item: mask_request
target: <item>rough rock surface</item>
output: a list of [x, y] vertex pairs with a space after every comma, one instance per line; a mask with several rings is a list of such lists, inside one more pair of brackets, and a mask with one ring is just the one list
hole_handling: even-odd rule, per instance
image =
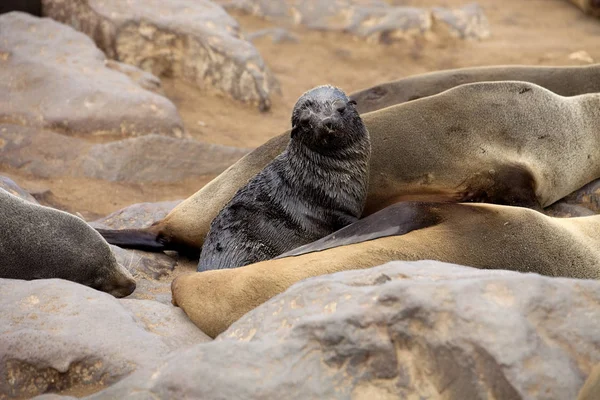
[[7, 177], [0, 175], [0, 189], [3, 189], [16, 196], [33, 203], [38, 204], [37, 200], [28, 192], [19, 187], [13, 180]]
[[85, 176], [112, 181], [147, 182], [176, 182], [191, 176], [210, 175], [216, 175], [223, 171], [247, 153], [247, 150], [219, 145], [204, 143], [189, 139], [178, 139], [155, 135], [149, 135], [144, 137], [128, 139], [106, 144], [99, 144], [91, 147], [89, 153], [82, 158], [81, 170]]
[[221, 172], [247, 153], [247, 150], [224, 146], [203, 143], [189, 139], [181, 139], [155, 135], [149, 135], [102, 144], [92, 144], [82, 139], [70, 137], [47, 131], [11, 124], [0, 124], [0, 163], [5, 163], [18, 170], [43, 178], [66, 176], [85, 177], [114, 181], [137, 183], [145, 182], [164, 183], [173, 182], [194, 176], [215, 175]]
[[152, 301], [116, 299], [111, 296], [78, 284], [56, 279], [49, 280], [25, 281], [0, 279], [0, 300], [2, 312], [0, 316], [0, 380], [0, 397], [29, 397], [48, 392], [89, 394], [119, 380], [139, 367], [157, 364], [175, 349], [184, 349], [191, 345], [207, 341], [207, 337], [190, 322], [180, 310]]
[[147, 227], [164, 218], [173, 208], [179, 204], [182, 200], [176, 200], [174, 201], [168, 201], [152, 203], [149, 202], [134, 204], [117, 211], [103, 218], [97, 220], [90, 223], [94, 228], [109, 229], [137, 229]]
[[299, 40], [297, 36], [291, 33], [287, 30], [282, 28], [266, 28], [247, 34], [246, 36], [248, 40], [253, 41], [260, 38], [267, 37], [271, 37], [271, 41], [274, 43], [281, 43], [286, 42], [297, 43]]
[[591, 370], [600, 360], [600, 339], [597, 333], [597, 322], [600, 318], [600, 282], [547, 277], [506, 271], [488, 271], [429, 261], [416, 262], [396, 262], [372, 269], [345, 272], [306, 280], [247, 314], [214, 341], [174, 353], [159, 366], [141, 370], [89, 399], [126, 398], [141, 393], [152, 399], [185, 398], [219, 399], [224, 398], [276, 398], [297, 399], [317, 398], [448, 399], [568, 399], [575, 398]]
[[[111, 246], [113, 252], [120, 263], [131, 272], [136, 280], [137, 286], [135, 292], [127, 298], [154, 300], [166, 304], [171, 304], [171, 283], [174, 278], [182, 273], [196, 272], [197, 260], [189, 260], [180, 256], [173, 252], [166, 254], [123, 249], [116, 246]], [[89, 223], [95, 228], [110, 229], [127, 229], [147, 227], [166, 216], [182, 200], [151, 203], [143, 203], [135, 204], [115, 212], [105, 217]]]
[[186, 262], [186, 258], [181, 258], [175, 253], [172, 254], [154, 253], [120, 248], [111, 244], [111, 248], [118, 262], [122, 265], [132, 274], [136, 281], [136, 290], [127, 298], [131, 299], [152, 300], [165, 304], [171, 305], [171, 283], [175, 277], [182, 273], [190, 273], [196, 271], [197, 261], [193, 262]]
[[431, 9], [434, 27], [434, 30], [438, 33], [446, 32], [450, 37], [462, 39], [482, 39], [490, 36], [490, 31], [489, 24], [481, 7], [476, 3], [471, 3], [459, 9], [451, 9], [440, 7]]
[[274, 20], [281, 19], [304, 25], [311, 29], [347, 32], [370, 41], [387, 42], [400, 39], [426, 35], [432, 32], [448, 34], [454, 38], [469, 39], [481, 39], [490, 36], [489, 24], [481, 8], [476, 4], [469, 4], [461, 9], [401, 7], [390, 6], [384, 0], [338, 0], [334, 1], [322, 0], [216, 0], [228, 8], [239, 10], [258, 16]]
[[106, 66], [106, 57], [87, 36], [69, 27], [47, 18], [39, 18], [23, 13], [13, 12], [0, 16], [0, 122], [48, 129], [71, 135], [92, 135], [137, 136], [151, 133], [179, 137], [184, 135], [183, 124], [173, 103], [166, 98], [144, 89], [129, 77], [136, 68], [127, 66], [128, 75]]
[[93, 38], [97, 45], [111, 58], [138, 66], [159, 76], [163, 75], [179, 77], [200, 87], [211, 87], [242, 101], [257, 103], [262, 110], [270, 108], [272, 92], [278, 88], [278, 84], [255, 47], [243, 38], [238, 24], [222, 7], [207, 0], [127, 0], [43, 0], [43, 13], [63, 23], [69, 24]]

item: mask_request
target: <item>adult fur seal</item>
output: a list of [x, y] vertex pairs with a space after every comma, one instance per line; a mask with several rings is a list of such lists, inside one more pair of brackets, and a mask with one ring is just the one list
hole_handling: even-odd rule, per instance
[[73, 281], [111, 294], [116, 297], [123, 297], [132, 293], [136, 286], [133, 277], [123, 266], [119, 265], [105, 240], [92, 228], [81, 219], [65, 212], [28, 202], [0, 189], [0, 208], [2, 216], [0, 220], [0, 278], [19, 279], [27, 280], [57, 278]]
[[[600, 176], [600, 94], [589, 94], [571, 97], [562, 97], [534, 84], [522, 82], [484, 82], [458, 86], [442, 93], [362, 115], [362, 119], [370, 134], [372, 149], [368, 195], [364, 216], [403, 200], [440, 201], [476, 201], [537, 207], [547, 206]], [[196, 193], [181, 203], [162, 220], [147, 229], [110, 232], [109, 242], [132, 247], [144, 244], [155, 250], [190, 248], [200, 249], [213, 219], [241, 187], [286, 148], [289, 137], [287, 133], [269, 141], [244, 157]]]
[[213, 220], [200, 256], [198, 271], [237, 267], [273, 258], [287, 251], [321, 238], [358, 220], [364, 207], [368, 185], [368, 170], [370, 154], [369, 135], [353, 104], [340, 89], [330, 86], [320, 86], [307, 92], [300, 97], [293, 109], [291, 137], [286, 149], [236, 193], [234, 197]]
[[522, 81], [536, 84], [562, 96], [573, 96], [582, 94], [600, 92], [600, 64], [585, 66], [562, 66], [558, 67], [511, 65], [464, 68], [438, 71], [412, 76], [374, 86], [350, 95], [351, 99], [357, 102], [357, 110], [362, 114], [410, 101], [434, 95], [463, 84], [487, 81]]
[[488, 269], [504, 269], [555, 276], [591, 279], [600, 279], [600, 216], [562, 219], [549, 217], [532, 209], [488, 204], [472, 204], [404, 202], [389, 207], [315, 242], [285, 254], [278, 258], [232, 270], [207, 272], [180, 276], [172, 283], [173, 302], [181, 307], [202, 331], [214, 337], [244, 314], [302, 279], [345, 270], [367, 268], [395, 260], [418, 260], [429, 259]]

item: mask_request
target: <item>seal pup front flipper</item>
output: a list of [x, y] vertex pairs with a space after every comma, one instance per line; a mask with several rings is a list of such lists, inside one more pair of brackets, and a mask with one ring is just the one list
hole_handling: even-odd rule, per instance
[[120, 247], [141, 250], [152, 252], [160, 252], [171, 249], [169, 245], [169, 241], [158, 233], [151, 231], [150, 228], [136, 229], [111, 230], [109, 229], [96, 229], [104, 238], [108, 243]]

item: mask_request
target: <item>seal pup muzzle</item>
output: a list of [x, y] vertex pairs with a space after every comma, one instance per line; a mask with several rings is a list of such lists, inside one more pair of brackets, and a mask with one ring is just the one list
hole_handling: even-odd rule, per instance
[[238, 267], [273, 258], [296, 247], [315, 241], [359, 219], [365, 204], [368, 186], [370, 147], [369, 134], [352, 102], [341, 89], [326, 85], [317, 87], [303, 94], [294, 107], [291, 120], [292, 128], [287, 148], [235, 194], [231, 201], [226, 205], [212, 222], [200, 256], [198, 271]]

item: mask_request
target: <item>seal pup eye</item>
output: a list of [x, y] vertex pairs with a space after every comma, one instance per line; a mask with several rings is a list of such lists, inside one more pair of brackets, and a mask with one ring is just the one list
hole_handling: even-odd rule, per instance
[[339, 101], [334, 102], [333, 105], [337, 112], [342, 113], [344, 112], [346, 108], [346, 104], [344, 102], [337, 100]]
[[350, 100], [348, 103], [348, 104], [353, 105], [357, 105], [357, 102], [354, 100]]
[[311, 113], [308, 109], [304, 109], [300, 114], [298, 117], [298, 119], [301, 124], [305, 124], [309, 122], [310, 121]]

